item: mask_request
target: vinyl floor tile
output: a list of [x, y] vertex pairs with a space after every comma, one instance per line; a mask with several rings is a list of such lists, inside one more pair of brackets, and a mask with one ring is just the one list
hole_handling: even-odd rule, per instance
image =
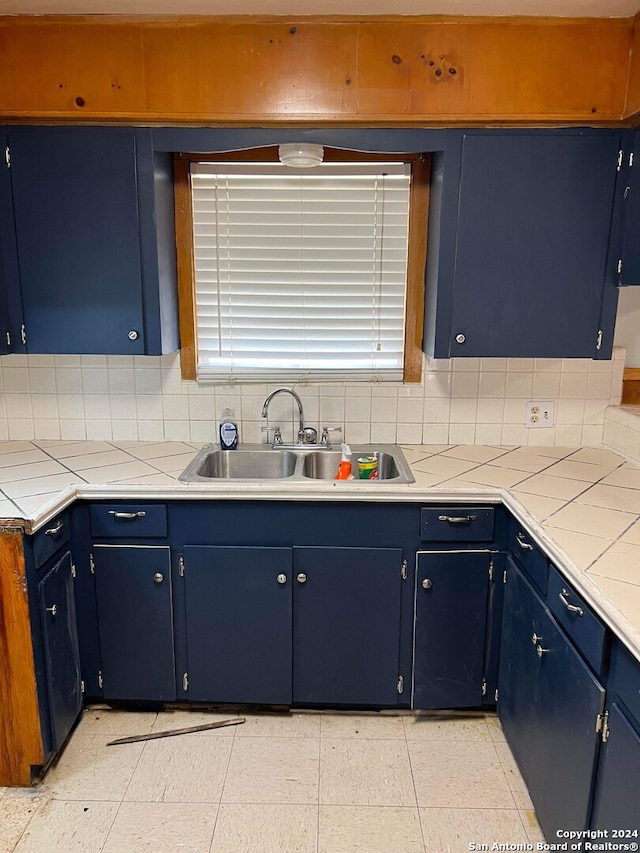
[[88, 709], [58, 762], [38, 789], [0, 789], [0, 853], [178, 853], [428, 853], [467, 851], [469, 843], [543, 841], [525, 788], [495, 715], [438, 713], [430, 715], [247, 713], [245, 725], [108, 748], [106, 742], [116, 736], [174, 729], [236, 716], [205, 711], [128, 712], [94, 707]]
[[[129, 802], [219, 803], [233, 741], [229, 738], [217, 738], [190, 734], [172, 738], [147, 741], [126, 793], [125, 800]], [[131, 745], [114, 746], [112, 749], [125, 752]]]
[[424, 848], [419, 817], [417, 808], [349, 806], [340, 806], [320, 805], [318, 853], [400, 853], [424, 853]]
[[177, 803], [148, 803], [128, 802], [121, 805], [101, 853], [179, 853], [209, 853], [213, 833], [218, 811], [218, 805], [185, 802]]
[[369, 738], [382, 739], [405, 739], [405, 732], [402, 717], [386, 716], [361, 716], [349, 714], [339, 715], [320, 715], [321, 736], [328, 738], [350, 738], [365, 739]]
[[484, 717], [477, 717], [453, 716], [445, 714], [403, 717], [407, 740], [452, 741], [487, 741], [491, 739], [488, 725]]
[[318, 829], [318, 810], [316, 805], [264, 804], [238, 804], [224, 803], [220, 808], [210, 853], [316, 853]]
[[319, 742], [317, 738], [249, 737], [235, 738], [221, 801], [227, 803], [271, 803], [316, 804], [318, 795]]
[[55, 850], [67, 853], [95, 853], [101, 851], [119, 807], [119, 803], [109, 802], [49, 800], [40, 806], [15, 849], [15, 853], [50, 853]]
[[86, 800], [89, 791], [92, 799], [98, 801], [118, 801], [122, 800], [143, 750], [144, 744], [131, 744], [124, 747], [105, 747], [105, 737], [75, 733], [67, 744], [58, 763], [49, 771], [43, 784], [43, 788], [52, 794], [54, 798], [64, 800]]
[[[511, 844], [526, 844], [529, 840], [519, 812], [515, 809], [471, 808], [421, 808], [420, 815], [424, 839], [425, 853], [460, 853], [471, 849], [470, 844], [489, 845], [485, 848], [491, 850], [494, 843]], [[474, 849], [484, 849], [480, 845]]]
[[12, 853], [20, 839], [39, 807], [47, 799], [38, 789], [6, 789], [3, 796], [0, 800], [0, 853]]
[[471, 745], [457, 742], [423, 742], [409, 741], [409, 750], [418, 805], [422, 807], [478, 808], [514, 809], [515, 803], [493, 743], [476, 742]]
[[533, 806], [528, 792], [527, 787], [509, 747], [506, 742], [502, 743], [496, 743], [495, 746], [500, 762], [516, 804], [517, 808], [525, 810], [528, 809], [532, 810]]
[[321, 715], [298, 713], [263, 713], [265, 714], [244, 715], [246, 722], [236, 728], [236, 737], [284, 737], [289, 738], [306, 737], [319, 738], [321, 730]]
[[416, 799], [406, 745], [393, 740], [363, 740], [343, 738], [339, 739], [321, 738], [320, 784], [320, 804], [345, 805], [416, 806]]

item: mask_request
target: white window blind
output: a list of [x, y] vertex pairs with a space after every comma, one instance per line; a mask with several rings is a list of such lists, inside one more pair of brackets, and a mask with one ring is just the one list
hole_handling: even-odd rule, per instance
[[402, 379], [407, 264], [410, 167], [403, 163], [354, 163], [324, 163], [313, 169], [295, 169], [272, 163], [193, 163], [191, 169], [199, 380], [233, 381], [271, 379], [298, 381], [309, 379]]

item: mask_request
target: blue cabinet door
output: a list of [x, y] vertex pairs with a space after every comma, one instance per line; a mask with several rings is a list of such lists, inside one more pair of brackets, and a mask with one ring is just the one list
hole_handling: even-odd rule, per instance
[[[441, 222], [440, 239], [456, 245], [452, 254], [440, 246], [441, 265], [438, 284], [438, 313], [433, 354], [437, 357], [607, 357], [611, 351], [617, 294], [612, 273], [607, 280], [609, 233], [613, 207], [619, 139], [619, 133], [518, 132], [465, 133], [462, 140], [457, 203], [447, 205], [449, 220]], [[427, 293], [428, 310], [434, 308]], [[434, 322], [427, 317], [427, 330]], [[449, 179], [448, 192], [454, 192]]]
[[185, 546], [184, 551], [184, 576], [188, 673], [188, 697], [190, 701], [272, 704], [291, 705], [292, 581], [292, 552], [290, 548], [258, 547]]
[[24, 352], [21, 330], [22, 322], [22, 309], [15, 237], [13, 203], [9, 163], [10, 159], [8, 144], [8, 134], [6, 129], [0, 129], [0, 355], [12, 352]]
[[[618, 703], [614, 702], [608, 709], [608, 732], [606, 744], [602, 746], [594, 801], [594, 807], [591, 825], [593, 829], [613, 830], [638, 829], [637, 822], [640, 815], [640, 788], [637, 783], [638, 775], [640, 771], [640, 733], [632, 724]], [[621, 839], [621, 843], [638, 839]]]
[[640, 285], [640, 131], [636, 131], [631, 145], [624, 153], [624, 161], [622, 165], [624, 176], [624, 233], [619, 281], [620, 285]]
[[16, 234], [28, 353], [90, 353], [142, 354], [146, 351], [143, 313], [135, 131], [129, 129], [49, 128], [21, 127], [10, 129], [11, 168]]
[[[389, 548], [295, 547], [294, 551], [293, 682], [293, 700], [295, 705], [377, 707], [396, 706], [401, 696], [398, 691], [402, 566], [402, 549]], [[409, 674], [405, 673], [403, 678], [408, 690]]]
[[588, 828], [599, 743], [595, 725], [604, 708], [604, 690], [536, 593], [511, 562], [507, 571], [499, 687], [498, 712], [508, 742], [519, 765], [531, 796], [541, 828], [549, 842], [557, 838], [557, 830], [582, 830]]
[[485, 552], [419, 552], [417, 557], [415, 629], [414, 648], [414, 709], [424, 709], [471, 707], [481, 706], [483, 699], [482, 687], [484, 675], [491, 554]]
[[105, 700], [172, 701], [176, 699], [175, 678], [170, 550], [168, 546], [126, 546], [94, 545], [93, 554], [103, 689]]
[[53, 750], [57, 752], [61, 748], [82, 707], [79, 647], [77, 634], [71, 556], [68, 551], [46, 575], [39, 584], [39, 603], [46, 664], [47, 691]]

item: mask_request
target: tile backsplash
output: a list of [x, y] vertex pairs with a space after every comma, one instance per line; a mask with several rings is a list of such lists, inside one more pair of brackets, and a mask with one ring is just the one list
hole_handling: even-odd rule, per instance
[[603, 443], [607, 446], [636, 462], [640, 463], [640, 406], [619, 406], [608, 410], [605, 417]]
[[[343, 427], [345, 439], [353, 443], [474, 444], [602, 445], [606, 407], [620, 404], [625, 349], [615, 348], [611, 362], [585, 359], [465, 359], [437, 360], [425, 357], [422, 383], [413, 385], [397, 383], [337, 383], [293, 386], [303, 400], [307, 425]], [[0, 359], [0, 439], [180, 440], [196, 442], [217, 441], [217, 426], [223, 407], [234, 407], [242, 442], [263, 442], [265, 421], [260, 415], [263, 401], [276, 384], [202, 385], [181, 380], [179, 353], [158, 357], [100, 356], [5, 356]], [[281, 424], [284, 440], [289, 440], [297, 428], [297, 415], [289, 395], [278, 395], [269, 406], [269, 425]], [[524, 426], [526, 401], [554, 402], [556, 422], [552, 428], [528, 429]]]

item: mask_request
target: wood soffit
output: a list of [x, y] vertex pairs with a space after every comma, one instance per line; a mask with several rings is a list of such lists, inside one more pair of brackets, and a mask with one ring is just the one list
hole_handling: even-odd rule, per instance
[[328, 126], [449, 126], [632, 125], [640, 121], [640, 14], [634, 18], [426, 17], [245, 17], [0, 16], [0, 53], [4, 58], [0, 87], [0, 119], [6, 122], [95, 123]]

